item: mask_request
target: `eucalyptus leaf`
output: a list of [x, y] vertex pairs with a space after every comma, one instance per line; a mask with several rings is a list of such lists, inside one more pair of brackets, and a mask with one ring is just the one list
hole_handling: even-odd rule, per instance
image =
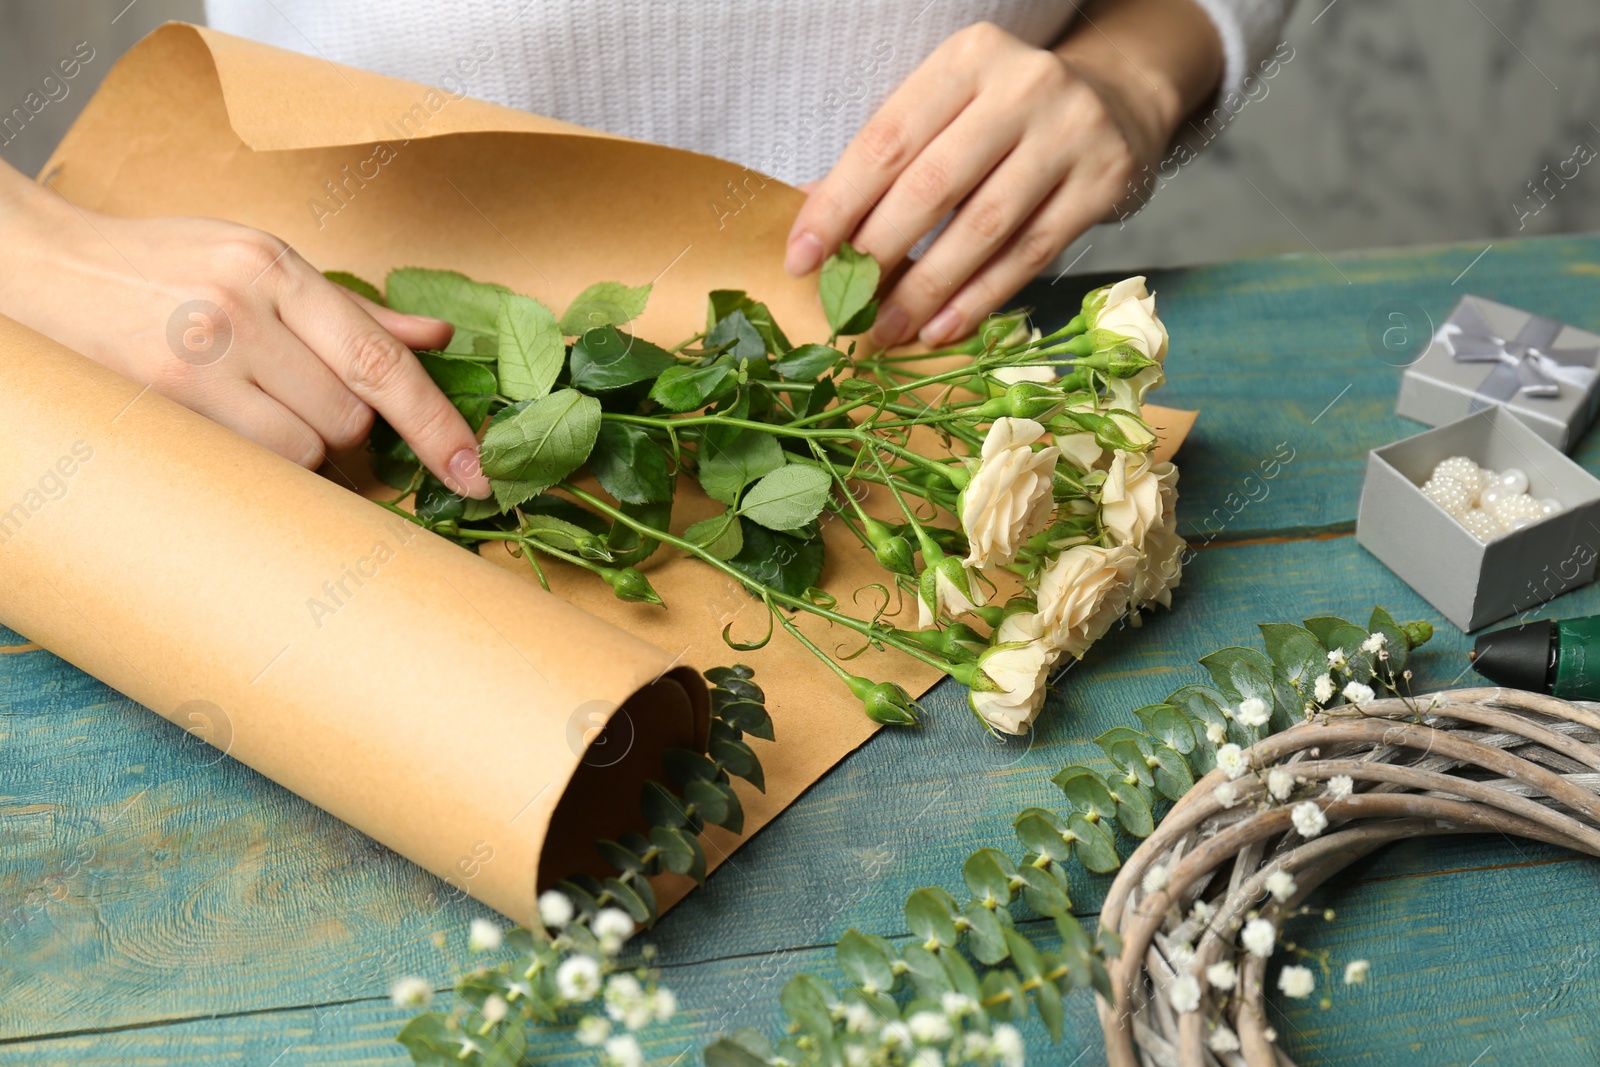
[[967, 942], [968, 948], [979, 962], [989, 965], [997, 964], [1008, 957], [1006, 931], [993, 911], [974, 899], [963, 910], [963, 917], [968, 921]]

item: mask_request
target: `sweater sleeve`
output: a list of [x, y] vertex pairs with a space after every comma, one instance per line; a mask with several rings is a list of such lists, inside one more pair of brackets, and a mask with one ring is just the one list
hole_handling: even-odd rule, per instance
[[1181, 126], [1174, 140], [1174, 152], [1185, 143], [1195, 152], [1209, 143], [1259, 92], [1254, 83], [1274, 77], [1281, 65], [1294, 55], [1283, 36], [1284, 27], [1295, 0], [1193, 0], [1212, 20], [1222, 44], [1224, 56], [1224, 71], [1216, 94]]

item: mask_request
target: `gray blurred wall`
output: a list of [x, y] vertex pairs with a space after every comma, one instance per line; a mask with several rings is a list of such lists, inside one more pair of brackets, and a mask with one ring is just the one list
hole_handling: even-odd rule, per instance
[[[1100, 226], [1080, 240], [1060, 261], [1076, 272], [1201, 262], [1283, 251], [1322, 251], [1449, 241], [1494, 241], [1514, 236], [1600, 229], [1600, 162], [1573, 163], [1600, 146], [1600, 4], [1593, 0], [1333, 0], [1302, 0], [1285, 34], [1294, 55], [1258, 86], [1227, 133], [1197, 159], [1169, 176], [1146, 209], [1120, 225]], [[201, 20], [201, 0], [0, 0], [0, 114], [20, 105], [67, 58], [85, 41], [94, 54], [23, 129], [7, 131], [0, 156], [25, 172], [35, 173], [117, 55], [165, 19]]]

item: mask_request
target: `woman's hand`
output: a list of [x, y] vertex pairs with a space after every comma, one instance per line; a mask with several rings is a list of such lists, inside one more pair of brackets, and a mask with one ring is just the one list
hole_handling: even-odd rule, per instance
[[953, 210], [949, 225], [882, 298], [872, 339], [881, 346], [916, 336], [933, 346], [964, 336], [1046, 266], [1086, 228], [1109, 217], [1130, 195], [1129, 179], [1144, 165], [1156, 165], [1180, 119], [1214, 89], [1221, 75], [1222, 49], [1209, 19], [1191, 0], [1116, 0], [1089, 11], [1057, 50], [1038, 49], [987, 23], [974, 24], [949, 38], [895, 91], [849, 145], [832, 171], [813, 188], [790, 233], [786, 265], [792, 274], [808, 274], [845, 239], [876, 258], [888, 277], [916, 242]]
[[205, 218], [127, 218], [86, 211], [7, 169], [0, 184], [0, 312], [311, 469], [328, 453], [361, 444], [379, 412], [452, 491], [485, 498], [491, 490], [479, 469], [476, 437], [458, 411], [433, 383], [410, 349], [443, 347], [452, 335], [449, 323], [385, 309], [329, 281], [281, 240], [247, 227]]

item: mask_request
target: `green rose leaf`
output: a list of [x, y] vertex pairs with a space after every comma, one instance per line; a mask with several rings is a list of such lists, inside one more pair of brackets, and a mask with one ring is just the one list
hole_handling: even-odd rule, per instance
[[638, 287], [631, 287], [615, 282], [601, 282], [589, 286], [576, 297], [560, 318], [559, 327], [563, 335], [576, 336], [601, 326], [624, 326], [643, 313], [652, 288], [649, 283]]
[[374, 474], [387, 485], [397, 490], [404, 490], [410, 488], [422, 466], [412, 449], [380, 415], [375, 417], [368, 441], [369, 460]]
[[350, 273], [341, 271], [323, 271], [324, 275], [327, 279], [380, 305], [385, 303], [382, 293], [372, 284]]
[[601, 424], [601, 408], [598, 399], [565, 388], [520, 407], [508, 408], [492, 421], [481, 444], [482, 471], [489, 478], [497, 501], [507, 509], [549, 488], [583, 464], [594, 446]]
[[743, 526], [734, 510], [730, 508], [713, 517], [693, 524], [684, 531], [684, 539], [701, 546], [717, 559], [731, 560], [743, 550]]
[[712, 498], [727, 504], [734, 504], [747, 484], [785, 466], [784, 452], [774, 436], [758, 430], [723, 426], [711, 426], [706, 429], [698, 450], [698, 477], [701, 485]]
[[744, 495], [739, 512], [746, 518], [772, 530], [791, 530], [807, 525], [815, 519], [829, 499], [833, 483], [830, 475], [819, 467], [807, 464], [789, 464], [766, 474]]
[[835, 336], [848, 332], [845, 327], [859, 325], [853, 321], [873, 301], [880, 279], [880, 266], [871, 255], [857, 251], [849, 242], [844, 242], [838, 251], [823, 264], [819, 275], [818, 288], [825, 315]]
[[503, 296], [497, 320], [498, 351], [497, 362], [501, 393], [513, 401], [537, 399], [549, 393], [565, 362], [566, 348], [552, 312], [539, 302], [525, 296], [511, 294]]
[[480, 362], [460, 358], [444, 353], [419, 352], [418, 359], [430, 377], [463, 416], [474, 431], [480, 427], [497, 390], [496, 375]]
[[705, 343], [707, 347], [726, 347], [725, 352], [738, 360], [764, 360], [766, 355], [766, 342], [759, 332], [746, 316], [743, 308], [732, 312], [707, 333]]
[[674, 480], [667, 455], [642, 427], [628, 423], [602, 422], [589, 461], [591, 471], [604, 489], [620, 502], [634, 504], [669, 502], [673, 498]]
[[737, 385], [737, 361], [731, 356], [723, 356], [707, 366], [676, 365], [663, 371], [652, 386], [649, 397], [672, 412], [684, 412], [699, 409], [728, 395]]
[[708, 303], [707, 333], [714, 331], [719, 323], [736, 311], [742, 312], [746, 320], [760, 335], [764, 343], [765, 352], [776, 354], [786, 352], [792, 347], [783, 332], [776, 323], [766, 305], [752, 300], [743, 290], [715, 290], [710, 293]]
[[445, 351], [462, 354], [493, 354], [498, 331], [500, 300], [511, 291], [495, 284], [477, 282], [455, 271], [414, 268], [399, 268], [389, 273], [385, 283], [388, 307], [404, 313], [429, 316], [451, 322], [457, 329]]
[[677, 360], [670, 353], [651, 343], [624, 333], [610, 325], [587, 331], [573, 343], [571, 354], [571, 381], [575, 387], [592, 392], [611, 390], [655, 379], [666, 370], [677, 365]]
[[843, 353], [832, 347], [820, 344], [807, 344], [789, 351], [773, 365], [780, 377], [792, 381], [813, 381], [846, 358]]
[[758, 581], [791, 596], [802, 597], [808, 588], [819, 585], [824, 564], [824, 545], [815, 527], [792, 532], [773, 531], [761, 525], [742, 521], [743, 548], [728, 563]]

